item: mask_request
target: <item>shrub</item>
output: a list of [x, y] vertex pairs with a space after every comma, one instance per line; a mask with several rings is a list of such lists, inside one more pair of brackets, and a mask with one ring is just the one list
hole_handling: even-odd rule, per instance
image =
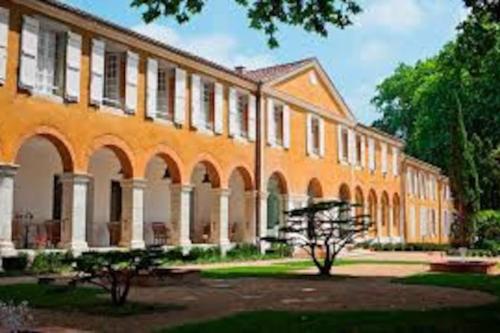
[[183, 257], [183, 261], [191, 262], [195, 261], [210, 262], [217, 261], [221, 260], [222, 256], [222, 252], [220, 247], [211, 247], [207, 248], [197, 247], [193, 247], [187, 255]]
[[28, 264], [28, 256], [25, 254], [20, 254], [20, 255], [12, 257], [6, 257], [2, 259], [2, 266], [4, 270], [4, 271], [8, 272], [23, 271], [25, 270]]
[[230, 259], [244, 260], [249, 259], [258, 259], [262, 257], [262, 256], [257, 246], [252, 244], [237, 244], [236, 246], [229, 250], [226, 254], [227, 258]]
[[171, 261], [169, 262], [176, 261], [181, 261], [184, 259], [184, 255], [182, 247], [178, 246], [164, 253], [163, 258], [166, 261]]
[[495, 243], [500, 244], [500, 211], [490, 210], [484, 210], [478, 212], [474, 215], [472, 219], [475, 225], [476, 247], [481, 248], [492, 248]]
[[71, 252], [62, 253], [58, 252], [51, 252], [47, 253], [45, 252], [41, 252], [36, 255], [31, 266], [30, 271], [36, 274], [40, 274], [59, 273], [71, 270], [71, 267], [69, 263], [73, 257]]

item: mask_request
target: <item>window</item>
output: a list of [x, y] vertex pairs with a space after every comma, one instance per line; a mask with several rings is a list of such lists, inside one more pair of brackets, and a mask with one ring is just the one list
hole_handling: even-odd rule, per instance
[[237, 97], [237, 115], [236, 113], [238, 127], [239, 131], [239, 136], [243, 137], [247, 137], [248, 135], [248, 116], [249, 100], [249, 96], [240, 92], [238, 92]]
[[105, 65], [104, 96], [103, 100], [104, 104], [114, 107], [122, 108], [123, 104], [124, 86], [124, 76], [125, 68], [124, 53], [120, 52], [106, 51], [105, 54]]
[[173, 117], [175, 85], [175, 76], [174, 69], [167, 68], [163, 67], [158, 68], [157, 85], [157, 100], [156, 107], [157, 111], [156, 117], [160, 119], [172, 121]]
[[37, 66], [35, 89], [36, 92], [41, 94], [63, 96], [64, 74], [65, 63], [64, 65], [65, 55], [64, 57], [66, 40], [64, 32], [56, 29], [47, 24], [42, 23], [41, 21], [38, 35]]
[[201, 85], [201, 92], [202, 96], [201, 107], [201, 117], [202, 123], [206, 129], [210, 130], [214, 130], [214, 101], [215, 95], [214, 83], [207, 80], [202, 80]]
[[311, 132], [312, 146], [312, 150], [313, 154], [318, 155], [320, 155], [320, 120], [317, 118], [312, 118], [311, 121]]
[[363, 159], [362, 152], [362, 141], [361, 136], [357, 135], [356, 136], [356, 164], [357, 166], [361, 166], [362, 162], [362, 157]]
[[342, 148], [343, 146], [342, 153], [342, 158], [344, 161], [348, 161], [349, 151], [349, 139], [348, 130], [346, 129], [342, 129], [341, 139], [342, 141]]
[[275, 140], [276, 144], [281, 145], [279, 146], [283, 145], [283, 133], [284, 135], [283, 126], [283, 120], [284, 106], [282, 105], [275, 105], [274, 108], [274, 114], [275, 134]]

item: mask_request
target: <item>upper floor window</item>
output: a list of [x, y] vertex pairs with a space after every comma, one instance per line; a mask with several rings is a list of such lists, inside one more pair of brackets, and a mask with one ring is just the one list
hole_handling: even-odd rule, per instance
[[356, 135], [355, 139], [356, 141], [356, 164], [357, 166], [361, 166], [362, 164], [363, 153], [362, 148], [362, 138], [360, 135]]
[[123, 78], [125, 69], [124, 53], [106, 49], [104, 63], [104, 74], [105, 72], [104, 86], [103, 101], [106, 105], [119, 108], [123, 108], [123, 99], [125, 87]]
[[214, 130], [214, 97], [215, 91], [213, 82], [202, 78], [201, 83], [201, 109], [200, 107], [201, 113], [201, 125], [209, 130]]
[[49, 95], [63, 96], [64, 74], [65, 65], [64, 64], [65, 56], [64, 58], [66, 34], [61, 28], [57, 28], [45, 22], [41, 21], [39, 27], [38, 35], [37, 66], [36, 74], [35, 91], [42, 94]]
[[311, 123], [311, 127], [312, 147], [312, 152], [317, 155], [321, 154], [320, 153], [320, 120], [317, 118], [312, 118]]
[[249, 108], [249, 98], [248, 94], [245, 94], [241, 92], [237, 92], [237, 106], [236, 121], [238, 125], [238, 133], [240, 137], [248, 137], [248, 130]]
[[348, 161], [349, 153], [349, 140], [348, 129], [343, 128], [341, 132], [341, 144], [343, 148], [342, 150], [342, 154], [341, 156], [343, 161]]
[[174, 102], [175, 86], [175, 72], [173, 68], [163, 67], [159, 67], [157, 73], [157, 89], [156, 112], [156, 117], [164, 120], [173, 121]]
[[274, 142], [278, 145], [282, 146], [283, 144], [283, 135], [284, 133], [283, 128], [284, 106], [281, 104], [276, 104], [274, 105], [273, 114], [273, 118], [275, 126], [274, 129]]

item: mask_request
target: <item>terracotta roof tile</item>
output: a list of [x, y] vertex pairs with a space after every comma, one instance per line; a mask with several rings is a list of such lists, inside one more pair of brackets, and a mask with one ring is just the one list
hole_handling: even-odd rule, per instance
[[312, 57], [313, 58], [307, 58], [292, 62], [262, 68], [254, 70], [245, 71], [244, 74], [247, 77], [252, 80], [264, 82], [269, 81], [292, 72], [297, 69], [308, 63], [316, 61], [316, 58]]

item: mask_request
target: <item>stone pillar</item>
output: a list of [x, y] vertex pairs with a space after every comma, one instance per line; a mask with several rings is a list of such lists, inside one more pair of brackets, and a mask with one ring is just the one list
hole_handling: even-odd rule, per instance
[[61, 176], [62, 188], [62, 205], [61, 244], [63, 247], [76, 252], [81, 252], [88, 249], [88, 245], [86, 240], [87, 204], [87, 192], [89, 180], [89, 176], [69, 173], [66, 173]]
[[229, 237], [229, 197], [230, 191], [227, 189], [212, 189], [212, 200], [211, 219], [212, 223], [214, 223], [216, 227], [214, 240], [223, 248], [228, 246], [230, 244]]
[[140, 179], [126, 179], [121, 182], [122, 192], [122, 214], [120, 247], [128, 247], [132, 249], [145, 248], [144, 235], [144, 191], [146, 184], [144, 180]]
[[267, 192], [258, 192], [257, 194], [259, 202], [260, 202], [260, 206], [258, 214], [259, 214], [259, 234], [256, 236], [259, 238], [266, 237], [267, 235], [267, 196], [268, 196]]
[[18, 167], [13, 165], [0, 165], [0, 257], [5, 256], [10, 256], [15, 254], [15, 248], [12, 239], [12, 229], [14, 201], [14, 180]]
[[376, 237], [378, 242], [381, 242], [381, 238], [382, 220], [382, 206], [381, 201], [380, 199], [377, 203], [376, 230]]
[[[369, 207], [367, 203], [363, 203], [363, 209], [362, 207], [363, 215], [368, 216], [370, 216]], [[361, 236], [365, 241], [369, 239], [369, 234], [368, 230], [364, 230]], [[363, 221], [364, 223], [364, 218]], [[371, 220], [370, 222], [372, 222]]]
[[388, 238], [391, 243], [392, 241], [392, 237], [394, 236], [393, 232], [394, 226], [393, 227], [394, 219], [393, 208], [390, 204], [388, 207], [389, 211], [388, 232]]
[[190, 227], [191, 211], [190, 203], [193, 187], [188, 185], [175, 184], [171, 186], [171, 190], [172, 230], [172, 238], [175, 245], [186, 247], [191, 245], [190, 234]]
[[245, 196], [245, 210], [246, 222], [243, 240], [249, 242], [255, 243], [257, 235], [256, 234], [256, 215], [255, 204], [257, 195], [255, 191], [251, 190], [250, 191], [246, 191]]

